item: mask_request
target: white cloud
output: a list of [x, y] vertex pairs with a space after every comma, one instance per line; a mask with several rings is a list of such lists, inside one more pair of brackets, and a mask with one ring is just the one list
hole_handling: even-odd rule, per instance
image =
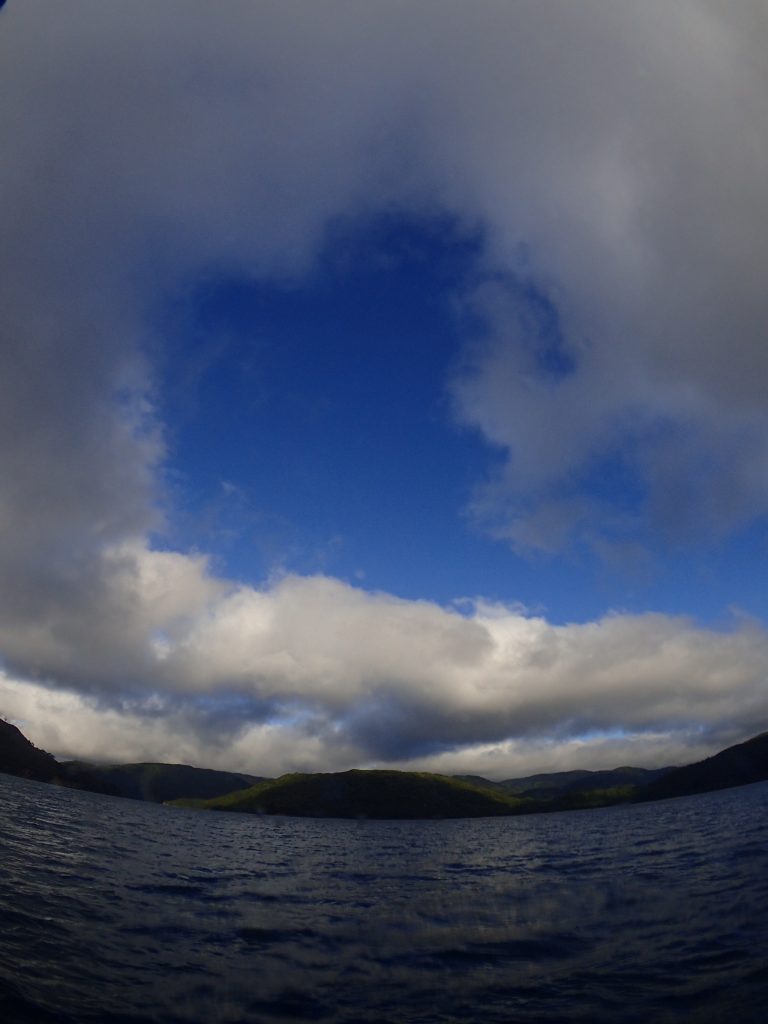
[[[657, 615], [610, 615], [596, 622], [556, 626], [513, 607], [464, 602], [464, 611], [372, 593], [327, 577], [283, 577], [261, 590], [224, 584], [208, 576], [204, 560], [135, 549], [121, 552], [122, 573], [112, 577], [115, 587], [130, 585], [115, 600], [122, 614], [101, 637], [128, 634], [135, 676], [127, 688], [125, 663], [108, 661], [118, 647], [87, 655], [88, 674], [101, 673], [89, 696], [47, 690], [6, 680], [6, 713], [24, 717], [25, 700], [54, 722], [38, 731], [57, 752], [75, 750], [104, 758], [132, 750], [131, 759], [191, 759], [267, 773], [286, 768], [383, 763], [461, 767], [473, 763], [511, 770], [547, 750], [555, 763], [582, 763], [590, 752], [603, 761], [624, 746], [647, 762], [653, 753], [677, 754], [689, 748], [711, 751], [750, 734], [768, 718], [768, 634], [754, 623], [737, 623], [729, 633], [706, 630], [686, 619]], [[79, 631], [68, 637], [68, 622], [49, 624], [59, 644], [47, 644], [41, 634], [21, 639], [34, 647], [40, 680], [76, 680], [82, 656]], [[629, 736], [623, 743], [608, 741], [622, 732]], [[13, 638], [1, 637], [7, 650]]]
[[[261, 590], [212, 578], [204, 558], [149, 550], [148, 532], [162, 526], [164, 441], [152, 362], [162, 339], [149, 327], [156, 304], [210, 272], [301, 276], [333, 218], [359, 216], [392, 204], [417, 212], [440, 210], [483, 231], [482, 285], [464, 299], [487, 321], [488, 337], [469, 352], [453, 384], [457, 415], [505, 452], [506, 469], [477, 496], [474, 509], [491, 530], [519, 547], [557, 550], [576, 538], [598, 547], [645, 537], [648, 522], [672, 532], [729, 530], [768, 512], [766, 289], [766, 27], [763, 3], [649, 2], [429, 2], [301, 5], [233, 0], [223, 7], [200, 0], [106, 4], [98, 0], [29, 0], [4, 8], [0, 38], [0, 205], [4, 242], [0, 262], [0, 649], [9, 674], [61, 686], [69, 748], [212, 754], [199, 705], [188, 728], [179, 718], [206, 693], [239, 695], [250, 702], [250, 729], [237, 740], [284, 764], [294, 755], [318, 765], [350, 756], [411, 758], [440, 747], [481, 751], [542, 736], [567, 744], [584, 728], [684, 738], [694, 722], [712, 741], [743, 736], [764, 713], [765, 635], [755, 626], [720, 635], [665, 616], [614, 616], [586, 625], [556, 627], [511, 610], [477, 607], [470, 614], [370, 593], [327, 578], [282, 579]], [[622, 452], [648, 500], [630, 511], [591, 497], [583, 481], [595, 464]], [[541, 369], [541, 336], [524, 298], [532, 287], [551, 304], [573, 370], [555, 380]], [[143, 694], [163, 694], [150, 729]], [[41, 710], [51, 691], [29, 686]], [[211, 717], [216, 736], [237, 734]], [[267, 724], [279, 712], [294, 724]]]

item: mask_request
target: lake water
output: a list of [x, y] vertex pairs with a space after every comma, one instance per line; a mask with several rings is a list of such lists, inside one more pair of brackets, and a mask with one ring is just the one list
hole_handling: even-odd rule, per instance
[[488, 1022], [756, 1022], [768, 1019], [768, 784], [639, 806], [516, 818], [421, 822], [347, 821], [277, 818], [184, 811], [51, 787], [0, 774], [0, 1018], [7, 1024], [69, 1022], [268, 1022], [273, 1021]]

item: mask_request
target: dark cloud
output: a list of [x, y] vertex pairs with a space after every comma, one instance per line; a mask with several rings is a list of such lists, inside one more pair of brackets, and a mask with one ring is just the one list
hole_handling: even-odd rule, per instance
[[[163, 299], [218, 271], [297, 278], [310, 266], [330, 222], [386, 208], [445, 214], [485, 241], [475, 269], [482, 286], [462, 299], [486, 329], [452, 384], [458, 419], [477, 428], [506, 455], [506, 468], [476, 497], [475, 512], [497, 536], [525, 549], [561, 550], [576, 538], [602, 549], [627, 549], [659, 524], [672, 533], [727, 531], [768, 512], [768, 431], [765, 267], [768, 53], [764, 5], [658, 0], [619, 6], [613, 0], [409, 3], [293, 5], [231, 0], [223, 11], [204, 0], [104, 4], [101, 0], [10, 4], [0, 37], [0, 216], [0, 653], [9, 672], [7, 698], [20, 710], [61, 706], [63, 747], [215, 759], [223, 728], [193, 700], [205, 693], [252, 701], [231, 749], [243, 765], [258, 754], [274, 763], [331, 764], [423, 754], [445, 745], [486, 751], [496, 743], [552, 735], [570, 751], [578, 729], [687, 737], [691, 721], [743, 730], [764, 708], [765, 637], [758, 629], [709, 634], [678, 620], [621, 618], [557, 629], [513, 611], [476, 608], [466, 616], [422, 602], [401, 602], [321, 578], [277, 581], [259, 591], [212, 577], [204, 558], [151, 548], [163, 521], [163, 427], [158, 421], [152, 359], [163, 345], [148, 316]], [[644, 497], [631, 511], [590, 493], [594, 465], [619, 456]]]

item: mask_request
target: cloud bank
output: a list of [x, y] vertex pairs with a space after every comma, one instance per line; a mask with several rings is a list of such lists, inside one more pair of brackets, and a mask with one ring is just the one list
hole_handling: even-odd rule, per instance
[[[155, 367], [163, 355], [158, 306], [208, 274], [302, 279], [331, 224], [388, 209], [447, 214], [485, 240], [473, 283], [456, 300], [479, 324], [450, 383], [458, 423], [477, 429], [504, 457], [497, 477], [480, 483], [471, 509], [479, 524], [519, 550], [558, 551], [576, 543], [603, 552], [656, 534], [717, 536], [768, 514], [768, 425], [766, 320], [768, 27], [763, 3], [742, 2], [736, 10], [705, 0], [618, 5], [602, 0], [503, 3], [423, 2], [294, 4], [232, 0], [221, 10], [201, 0], [115, 5], [92, 0], [6, 4], [0, 19], [0, 204], [4, 243], [0, 259], [0, 644], [8, 715], [45, 708], [52, 749], [195, 760], [251, 768], [423, 762], [515, 765], [541, 743], [555, 762], [585, 736], [637, 738], [637, 760], [743, 737], [765, 714], [765, 633], [756, 625], [718, 633], [665, 616], [612, 617], [565, 627], [479, 601], [463, 611], [362, 591], [334, 579], [285, 577], [261, 588], [214, 577], [203, 555], [161, 550], [168, 451]], [[636, 496], [630, 506], [587, 485], [610, 464], [630, 478]]]
[[690, 752], [728, 745], [768, 717], [768, 689], [765, 684], [768, 634], [751, 622], [719, 634], [686, 620], [657, 614], [608, 616], [596, 622], [558, 626], [506, 606], [462, 602], [461, 610], [365, 591], [329, 577], [285, 576], [260, 589], [212, 579], [202, 559], [132, 548], [110, 577], [120, 636], [101, 631], [99, 648], [82, 654], [79, 631], [67, 645], [61, 622], [38, 624], [34, 635], [0, 633], [8, 663], [26, 666], [29, 648], [35, 648], [41, 682], [54, 680], [66, 688], [65, 694], [5, 677], [0, 693], [7, 714], [30, 724], [35, 740], [60, 754], [163, 757], [242, 768], [259, 773], [379, 764], [461, 767], [510, 774], [532, 760], [541, 768], [565, 758], [604, 761], [631, 750], [636, 761], [690, 759]]

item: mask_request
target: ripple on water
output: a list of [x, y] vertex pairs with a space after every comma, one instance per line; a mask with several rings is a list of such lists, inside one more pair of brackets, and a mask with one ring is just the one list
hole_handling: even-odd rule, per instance
[[0, 1019], [6, 1024], [102, 1023], [219, 1024], [297, 1020], [439, 1022], [638, 1022], [761, 1022], [768, 999], [768, 924], [762, 911], [768, 895], [768, 784], [654, 805], [522, 818], [440, 822], [353, 822], [196, 814], [0, 777]]

